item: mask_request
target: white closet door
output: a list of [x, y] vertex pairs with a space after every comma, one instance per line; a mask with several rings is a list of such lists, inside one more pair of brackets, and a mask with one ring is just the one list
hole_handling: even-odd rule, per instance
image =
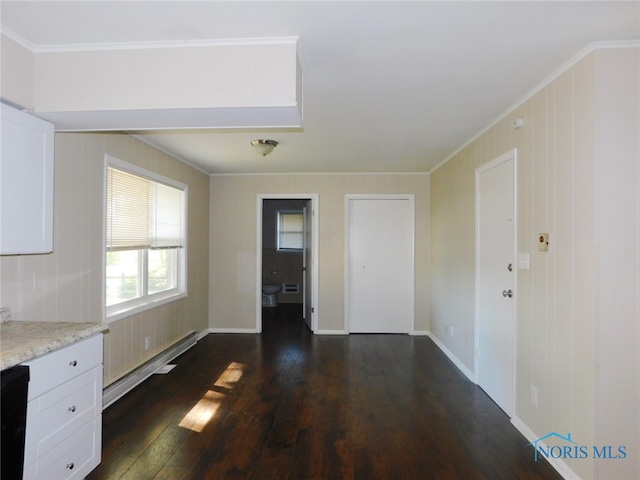
[[413, 325], [414, 309], [414, 262], [413, 239], [414, 235], [413, 198], [396, 196], [360, 197], [347, 197], [348, 225], [347, 229], [348, 241], [347, 319], [350, 333], [409, 333]]

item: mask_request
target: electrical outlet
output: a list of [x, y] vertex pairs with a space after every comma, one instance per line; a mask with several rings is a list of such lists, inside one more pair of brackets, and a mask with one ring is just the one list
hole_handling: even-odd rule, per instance
[[449, 329], [449, 333], [452, 338], [454, 337], [454, 326], [450, 326]]
[[538, 407], [538, 389], [532, 385], [531, 388], [531, 402], [534, 407]]
[[144, 344], [145, 350], [146, 352], [149, 348], [150, 346], [150, 337], [146, 337], [145, 340]]

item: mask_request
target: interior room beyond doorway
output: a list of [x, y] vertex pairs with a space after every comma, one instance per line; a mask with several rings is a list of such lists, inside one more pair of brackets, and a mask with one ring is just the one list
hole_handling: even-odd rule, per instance
[[309, 199], [275, 198], [263, 200], [262, 219], [262, 266], [261, 270], [262, 286], [280, 286], [281, 290], [274, 295], [278, 306], [273, 306], [268, 302], [263, 301], [263, 314], [277, 308], [281, 305], [286, 305], [290, 308], [297, 303], [301, 309], [304, 301], [304, 277], [303, 250], [304, 244], [302, 218], [303, 210]]

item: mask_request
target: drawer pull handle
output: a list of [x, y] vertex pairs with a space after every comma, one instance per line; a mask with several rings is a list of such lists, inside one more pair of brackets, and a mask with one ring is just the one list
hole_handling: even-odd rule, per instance
[[74, 405], [75, 406], [70, 406], [68, 409], [69, 412], [74, 413], [76, 410], [76, 406]]
[[72, 470], [74, 468], [74, 464], [73, 462], [66, 465], [66, 467], [67, 469]]
[[73, 367], [77, 366], [77, 361], [75, 360], [71, 360], [73, 361], [69, 362], [69, 365]]

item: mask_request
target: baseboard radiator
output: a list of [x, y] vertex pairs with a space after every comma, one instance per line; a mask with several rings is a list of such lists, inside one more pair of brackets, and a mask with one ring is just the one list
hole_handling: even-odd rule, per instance
[[297, 283], [284, 283], [282, 284], [283, 290], [282, 288], [282, 293], [289, 294], [295, 294], [299, 293], [299, 284]]
[[197, 332], [192, 332], [185, 337], [128, 374], [107, 387], [103, 391], [103, 410], [112, 404], [141, 383], [152, 375], [157, 370], [186, 351], [197, 343], [198, 337]]

